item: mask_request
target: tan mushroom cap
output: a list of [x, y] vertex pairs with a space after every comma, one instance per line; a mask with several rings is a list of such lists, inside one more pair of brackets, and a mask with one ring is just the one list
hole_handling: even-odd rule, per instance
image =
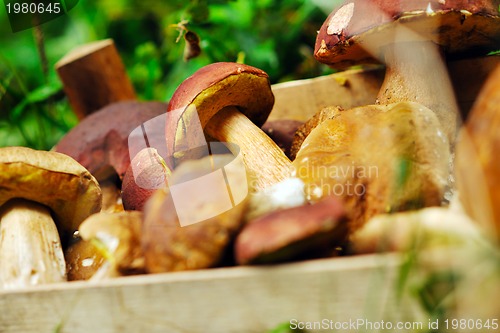
[[43, 204], [51, 209], [58, 227], [70, 232], [76, 230], [82, 221], [90, 215], [97, 212], [101, 209], [101, 192], [97, 180], [82, 166], [69, 156], [60, 153], [44, 151], [39, 151], [23, 147], [0, 148], [0, 206], [14, 198], [22, 198]]
[[[378, 49], [381, 53], [384, 46], [393, 43], [397, 35], [398, 41], [431, 41], [441, 46], [445, 53], [459, 57], [463, 55], [484, 53], [497, 48], [500, 44], [500, 19], [498, 8], [500, 4], [499, 0], [479, 0], [475, 1], [453, 0], [416, 0], [412, 1], [390, 0], [349, 0], [332, 12], [324, 22], [317, 36], [314, 54], [317, 60], [336, 68], [343, 68], [354, 65], [376, 63], [381, 54], [371, 54], [365, 48], [367, 44]], [[417, 34], [406, 34], [403, 38], [400, 33], [402, 26]]]

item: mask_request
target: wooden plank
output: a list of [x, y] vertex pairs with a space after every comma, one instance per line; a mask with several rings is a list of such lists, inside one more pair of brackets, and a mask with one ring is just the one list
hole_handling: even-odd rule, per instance
[[273, 110], [270, 115], [269, 120], [284, 119], [290, 119], [302, 121], [306, 121], [322, 108], [331, 105], [339, 105], [345, 109], [374, 103], [384, 77], [384, 70], [380, 68], [375, 68], [368, 70], [350, 70], [316, 78], [287, 82], [273, 85], [273, 91], [275, 95], [275, 105]]
[[0, 332], [46, 333], [123, 332], [173, 333], [180, 332], [263, 332], [280, 324], [295, 319], [302, 321], [319, 321], [326, 319], [337, 321], [346, 321], [367, 318], [375, 320], [387, 319], [388, 313], [407, 318], [418, 317], [418, 310], [409, 299], [398, 304], [395, 295], [395, 285], [400, 257], [393, 254], [317, 260], [266, 267], [237, 267], [120, 278], [95, 283], [87, 282], [76, 282], [43, 286], [24, 290], [0, 293]]

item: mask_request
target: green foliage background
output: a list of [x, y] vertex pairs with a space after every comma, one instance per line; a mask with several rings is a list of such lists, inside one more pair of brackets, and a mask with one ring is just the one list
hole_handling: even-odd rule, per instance
[[[330, 70], [314, 61], [312, 54], [316, 33], [329, 12], [339, 1], [303, 0], [182, 0], [157, 1], [153, 0], [102, 0], [98, 1], [80, 0], [76, 7], [67, 14], [41, 26], [16, 33], [12, 33], [4, 6], [0, 6], [0, 146], [22, 145], [40, 149], [50, 149], [77, 121], [68, 104], [53, 65], [74, 47], [93, 41], [113, 37], [140, 99], [167, 101], [180, 83], [199, 68], [212, 62], [241, 60], [245, 63], [261, 68], [269, 74], [273, 83], [322, 75]], [[187, 62], [183, 60], [184, 41], [175, 42], [180, 32], [171, 26], [188, 19], [187, 28], [200, 36], [202, 55]]]

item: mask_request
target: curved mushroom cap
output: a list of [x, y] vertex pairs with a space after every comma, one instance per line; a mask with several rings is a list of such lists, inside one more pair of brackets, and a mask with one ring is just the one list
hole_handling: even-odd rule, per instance
[[[498, 10], [500, 0], [478, 0], [474, 1], [458, 0], [415, 0], [411, 1], [393, 0], [349, 0], [332, 12], [324, 22], [317, 36], [314, 54], [317, 60], [336, 68], [343, 68], [358, 64], [377, 63], [377, 58], [381, 54], [371, 54], [364, 48], [368, 46], [373, 52], [380, 52], [382, 47], [394, 42], [397, 34], [398, 41], [422, 41], [429, 40], [441, 46], [447, 54], [459, 56], [475, 53], [482, 53], [498, 48], [500, 41], [500, 18]], [[414, 33], [400, 34], [401, 27], [407, 28]]]
[[189, 107], [195, 106], [202, 128], [205, 128], [211, 118], [226, 106], [234, 106], [259, 127], [265, 123], [274, 105], [274, 98], [267, 73], [255, 67], [236, 63], [221, 62], [208, 65], [200, 69], [182, 83], [177, 89], [171, 99], [168, 108], [169, 115], [166, 128], [167, 146], [170, 152], [174, 152], [175, 140], [169, 139], [175, 136], [177, 140], [177, 126], [181, 117], [190, 116], [187, 111]]
[[301, 254], [309, 252], [314, 249], [333, 248], [345, 241], [347, 234], [347, 222], [344, 207], [338, 197], [328, 196], [311, 205], [304, 205], [275, 211], [249, 222], [243, 229], [235, 241], [235, 259], [240, 264], [253, 264], [279, 262], [292, 259]]
[[23, 147], [0, 148], [0, 206], [11, 199], [16, 198], [22, 198], [43, 204], [51, 209], [58, 227], [70, 232], [76, 230], [82, 221], [90, 215], [97, 212], [101, 209], [101, 192], [96, 179], [82, 166], [69, 156], [60, 153], [44, 151], [38, 151]]
[[[130, 150], [128, 138], [132, 131], [143, 123], [157, 116], [164, 114], [168, 104], [157, 102], [147, 102], [126, 101], [111, 104], [88, 116], [62, 138], [54, 150], [69, 155], [80, 163], [99, 179], [105, 178], [106, 169], [111, 166], [121, 179], [126, 171], [130, 163]], [[160, 133], [147, 133], [163, 137], [164, 126], [159, 126]]]

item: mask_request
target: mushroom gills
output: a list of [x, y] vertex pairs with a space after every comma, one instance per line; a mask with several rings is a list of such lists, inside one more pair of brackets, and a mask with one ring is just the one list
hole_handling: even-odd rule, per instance
[[50, 210], [44, 206], [31, 201], [20, 199], [14, 199], [5, 204], [0, 214], [0, 288], [11, 289], [43, 284], [61, 282], [66, 280], [66, 267], [60, 239], [57, 228], [51, 216]]

